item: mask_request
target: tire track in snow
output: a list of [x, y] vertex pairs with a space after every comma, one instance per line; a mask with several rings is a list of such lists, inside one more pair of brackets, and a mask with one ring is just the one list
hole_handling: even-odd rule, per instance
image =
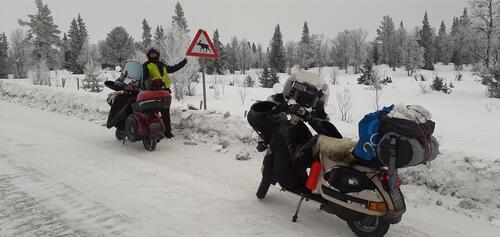
[[10, 154], [0, 153], [0, 232], [2, 236], [125, 236], [127, 231], [126, 227], [133, 223], [133, 219], [117, 212], [87, 197], [82, 193], [68, 185], [57, 181], [36, 169], [16, 163]]

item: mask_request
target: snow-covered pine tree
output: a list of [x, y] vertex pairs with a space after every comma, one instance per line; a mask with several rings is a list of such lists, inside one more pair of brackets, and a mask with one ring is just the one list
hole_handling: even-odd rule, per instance
[[251, 57], [250, 59], [251, 53], [251, 46], [247, 40], [243, 38], [239, 44], [238, 53], [237, 52], [238, 57], [240, 73], [244, 75], [249, 68], [250, 64]]
[[[482, 41], [480, 36], [478, 35], [479, 31], [475, 30], [473, 26], [472, 22], [468, 14], [467, 8], [464, 8], [462, 16], [459, 19], [459, 31], [460, 33], [459, 44], [462, 49], [462, 59], [464, 64], [471, 64], [480, 61], [480, 57], [481, 53], [476, 53], [479, 51], [483, 51], [483, 47], [478, 47], [478, 42]], [[496, 10], [496, 7], [492, 8]]]
[[265, 55], [263, 51], [262, 45], [260, 44], [258, 44], [257, 49], [257, 57], [259, 68], [259, 69], [263, 69], [262, 68], [265, 62]]
[[306, 69], [306, 70], [314, 65], [315, 61], [314, 49], [312, 43], [308, 25], [307, 22], [304, 22], [301, 40], [298, 47], [298, 58], [300, 67]]
[[8, 54], [9, 47], [7, 37], [3, 32], [0, 36], [0, 78], [7, 78], [7, 77], [10, 72], [11, 67], [10, 60]]
[[352, 46], [352, 57], [351, 64], [354, 68], [354, 72], [355, 74], [359, 73], [359, 67], [365, 62], [367, 57], [366, 46], [366, 39], [369, 33], [362, 29], [355, 29], [357, 30], [352, 30], [350, 36], [351, 36]]
[[[479, 53], [479, 59], [483, 61], [483, 65], [487, 68], [490, 68], [492, 64], [492, 53], [495, 42], [494, 43], [495, 39], [498, 39], [498, 25], [500, 10], [499, 12], [500, 1], [496, 0], [474, 0], [469, 2], [471, 9], [471, 16], [473, 23], [474, 21], [473, 27], [477, 33], [481, 35], [480, 40], [484, 46], [481, 49]], [[464, 13], [461, 18], [462, 25], [466, 26], [469, 20], [467, 13], [465, 8]]]
[[63, 51], [62, 60], [63, 63], [62, 68], [67, 69], [68, 69], [72, 66], [70, 65], [71, 57], [71, 50], [70, 52], [71, 46], [70, 41], [68, 38], [66, 33], [63, 33], [63, 35], [61, 45], [61, 50]]
[[152, 37], [151, 28], [149, 25], [149, 24], [146, 19], [143, 19], [142, 24], [142, 31], [143, 29], [142, 37], [141, 48], [142, 46], [142, 51], [145, 52], [149, 49], [147, 48], [150, 47], [152, 43]]
[[221, 75], [225, 73], [226, 69], [226, 64], [225, 66], [226, 58], [226, 54], [224, 48], [224, 46], [220, 40], [220, 38], [219, 31], [216, 29], [213, 34], [213, 42], [216, 49], [219, 54], [219, 58], [217, 59], [213, 59], [209, 60], [206, 66], [206, 70], [208, 74], [216, 74]]
[[10, 45], [10, 56], [14, 64], [14, 73], [16, 78], [27, 78], [28, 74], [28, 68], [32, 60], [31, 56], [33, 47], [25, 32], [25, 31], [18, 29], [12, 32], [10, 39], [11, 44]]
[[[78, 44], [79, 37], [78, 36], [78, 27], [77, 22], [75, 18], [73, 18], [70, 24], [70, 28], [68, 34], [63, 36], [67, 36], [67, 42], [69, 45], [68, 50], [65, 54], [65, 69], [66, 69], [75, 73], [81, 74], [81, 73], [76, 62], [78, 56], [77, 53], [82, 49], [77, 46], [75, 47], [76, 44]], [[64, 37], [63, 39], [63, 44], [64, 42]]]
[[388, 15], [383, 17], [381, 24], [377, 30], [377, 35], [376, 40], [380, 47], [379, 49], [380, 53], [380, 58], [379, 63], [383, 63], [387, 64], [393, 68], [398, 65], [397, 64], [399, 56], [398, 52], [396, 35], [395, 26], [393, 21], [391, 17]]
[[373, 43], [372, 41], [372, 51], [371, 56], [373, 61], [375, 65], [378, 65], [379, 63], [380, 58], [379, 51], [379, 42], [378, 44], [375, 40]]
[[238, 70], [239, 60], [238, 62], [239, 57], [238, 56], [239, 42], [236, 36], [231, 37], [231, 43], [226, 45], [225, 52], [226, 50], [227, 56], [227, 66], [231, 74], [233, 74]]
[[433, 42], [433, 33], [428, 19], [428, 15], [426, 11], [422, 22], [422, 28], [420, 32], [420, 38], [419, 42], [420, 46], [424, 49], [424, 62], [423, 69], [430, 70], [434, 70], [434, 63]]
[[76, 74], [82, 74], [84, 71], [85, 63], [81, 64], [77, 61], [80, 55], [84, 44], [88, 39], [88, 33], [84, 22], [80, 14], [79, 14], [77, 18], [73, 18], [70, 25], [70, 29], [67, 35], [68, 36], [69, 44], [70, 46], [65, 58], [67, 60], [65, 63], [66, 68]]
[[[85, 75], [85, 79], [82, 80], [82, 89], [87, 90], [85, 91], [93, 92], [97, 93], [102, 91], [103, 89], [103, 85], [99, 83], [101, 82], [101, 81], [99, 77], [100, 71], [100, 67], [97, 62], [96, 60], [95, 62], [91, 56], [89, 58], [88, 56], [88, 61], [86, 62], [84, 71]], [[92, 50], [89, 48], [85, 50]]]
[[275, 84], [271, 84], [270, 78], [270, 74], [269, 69], [267, 65], [264, 65], [263, 67], [263, 71], [260, 77], [259, 78], [259, 82], [263, 88], [273, 88], [271, 87]]
[[100, 49], [102, 58], [102, 62], [103, 66], [108, 67], [114, 68], [115, 66], [122, 65], [134, 55], [135, 46], [133, 38], [129, 35], [125, 28], [119, 26], [112, 29], [110, 33], [108, 33], [107, 37]]
[[290, 75], [292, 71], [292, 69], [297, 63], [297, 45], [296, 43], [292, 41], [288, 41], [285, 45], [286, 64], [287, 68], [287, 74]]
[[371, 59], [367, 59], [364, 64], [363, 68], [361, 70], [362, 75], [358, 79], [358, 84], [371, 85], [372, 85], [376, 77], [375, 71]]
[[165, 36], [165, 32], [162, 26], [160, 24], [158, 27], [157, 25], [154, 36], [154, 41], [161, 41], [165, 40], [166, 34]]
[[273, 68], [270, 68], [269, 73], [269, 80], [268, 82], [271, 89], [276, 83], [279, 83], [279, 77], [277, 72], [278, 71]]
[[418, 43], [418, 36], [419, 32], [417, 28], [414, 33], [407, 36], [402, 46], [401, 51], [401, 56], [402, 64], [410, 77], [416, 69], [422, 67], [423, 63], [423, 50]]
[[323, 67], [327, 65], [329, 58], [329, 49], [328, 40], [325, 35], [321, 34], [313, 34], [311, 38], [313, 43], [313, 47], [315, 54], [315, 65], [318, 69], [318, 73], [321, 74]]
[[185, 33], [189, 33], [187, 21], [184, 15], [184, 11], [180, 3], [178, 2], [177, 1], [175, 8], [175, 14], [172, 18], [172, 24], [177, 26], [180, 30], [183, 30], [187, 32]]
[[38, 61], [35, 61], [34, 69], [34, 73], [31, 77], [34, 85], [51, 85], [50, 78], [50, 71], [47, 65], [47, 61], [44, 57]]
[[436, 76], [433, 81], [431, 87], [432, 90], [437, 91], [441, 91], [447, 94], [450, 94], [451, 92], [451, 88], [447, 85], [449, 84], [444, 83], [444, 80], [438, 76]]
[[100, 53], [98, 45], [90, 43], [88, 40], [84, 42], [81, 52], [77, 60], [79, 64], [84, 65], [90, 64], [94, 64], [99, 67], [98, 62], [100, 61], [101, 57], [101, 53]]
[[57, 47], [60, 43], [59, 33], [62, 33], [58, 30], [58, 26], [55, 24], [48, 5], [44, 4], [42, 0], [34, 0], [38, 11], [34, 14], [28, 14], [28, 21], [18, 19], [19, 25], [29, 27], [29, 34], [32, 38], [33, 48], [33, 58], [35, 61], [39, 61], [46, 58], [48, 69], [54, 69], [60, 66]]
[[257, 46], [254, 41], [253, 43], [252, 41], [252, 47], [251, 45], [252, 50], [251, 65], [252, 68], [257, 68], [259, 67], [258, 54]]
[[436, 60], [437, 62], [441, 62], [445, 65], [449, 63], [450, 58], [449, 47], [449, 37], [446, 31], [446, 26], [444, 22], [445, 21], [442, 21], [436, 38], [435, 51], [436, 55]]
[[352, 42], [351, 31], [347, 30], [338, 33], [332, 42], [333, 44], [333, 48], [331, 56], [333, 62], [341, 69], [345, 69], [346, 73], [348, 72], [348, 67], [351, 63], [353, 52], [353, 47]]
[[247, 75], [244, 82], [245, 87], [249, 87], [252, 88], [254, 86], [255, 82], [253, 78], [251, 77], [253, 76]]
[[402, 60], [401, 56], [404, 40], [408, 37], [408, 33], [404, 26], [403, 22], [401, 21], [398, 29], [396, 32], [396, 39], [395, 39], [398, 51], [399, 56], [396, 64], [399, 66], [402, 66]]
[[284, 73], [285, 71], [286, 64], [285, 59], [285, 50], [283, 44], [283, 40], [279, 24], [277, 25], [276, 25], [274, 33], [271, 42], [270, 47], [270, 51], [268, 56], [269, 58], [269, 65], [270, 67], [275, 69], [276, 71]]
[[454, 64], [456, 68], [461, 66], [463, 63], [462, 58], [462, 54], [463, 48], [461, 48], [461, 34], [460, 25], [459, 21], [457, 17], [455, 17], [454, 16], [452, 25], [450, 29], [451, 55], [450, 61]]

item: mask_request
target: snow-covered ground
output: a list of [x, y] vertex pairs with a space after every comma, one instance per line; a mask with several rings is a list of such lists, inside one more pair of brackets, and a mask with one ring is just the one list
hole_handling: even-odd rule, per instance
[[[157, 152], [145, 152], [140, 144], [121, 144], [113, 139], [113, 131], [102, 126], [109, 108], [105, 101], [106, 93], [95, 94], [79, 91], [72, 87], [61, 88], [32, 86], [27, 80], [0, 80], [0, 198], [0, 236], [80, 235], [85, 236], [299, 236], [353, 236], [346, 224], [336, 217], [320, 212], [317, 204], [309, 202], [301, 212], [299, 224], [290, 222], [298, 198], [273, 188], [265, 201], [257, 201], [254, 194], [260, 178], [261, 155], [253, 150], [255, 135], [242, 116], [254, 100], [264, 99], [271, 93], [271, 89], [247, 88], [243, 104], [240, 98], [241, 88], [225, 85], [216, 100], [213, 89], [208, 90], [209, 112], [184, 110], [188, 104], [199, 105], [201, 95], [186, 98], [183, 102], [174, 102], [173, 119], [175, 140], [160, 143]], [[407, 169], [401, 172], [407, 186], [403, 186], [409, 208], [401, 223], [392, 227], [388, 236], [496, 236], [500, 230], [500, 154], [494, 150], [500, 145], [496, 134], [500, 129], [500, 102], [484, 97], [484, 88], [469, 71], [462, 72], [465, 80], [454, 82], [455, 88], [452, 94], [437, 93], [421, 95], [416, 81], [400, 72], [388, 72], [392, 74], [394, 83], [384, 87], [382, 94], [382, 104], [403, 102], [423, 105], [431, 111], [437, 124], [436, 134], [442, 142], [442, 154], [429, 168], [425, 166]], [[363, 115], [373, 110], [373, 91], [364, 86], [356, 85], [356, 75], [341, 75], [339, 86], [333, 87], [328, 112], [339, 129], [348, 136], [357, 137], [357, 122]], [[340, 122], [335, 106], [335, 91], [348, 87], [353, 95], [352, 122]], [[455, 74], [450, 67], [439, 66], [436, 73], [452, 82]], [[235, 160], [236, 154], [249, 152], [252, 159], [245, 161]], [[327, 78], [332, 68], [323, 70], [323, 76]], [[244, 77], [240, 75], [228, 75], [228, 80]]]

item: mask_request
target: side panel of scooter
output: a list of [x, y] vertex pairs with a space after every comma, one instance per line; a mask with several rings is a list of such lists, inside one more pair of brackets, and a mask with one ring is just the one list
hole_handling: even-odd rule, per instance
[[321, 160], [325, 168], [322, 173], [316, 190], [314, 191], [321, 194], [323, 198], [339, 205], [355, 211], [369, 215], [379, 216], [383, 216], [387, 214], [387, 212], [378, 212], [368, 209], [369, 203], [372, 202], [386, 202], [389, 210], [393, 210], [394, 208], [389, 195], [383, 188], [382, 183], [380, 182], [375, 174], [376, 171], [370, 168], [364, 167], [359, 167], [355, 166], [354, 168], [359, 171], [366, 172], [368, 176], [377, 188], [372, 190], [364, 190], [360, 192], [343, 193], [331, 186], [329, 182], [324, 178], [324, 174], [336, 167], [341, 166], [348, 166], [348, 165], [330, 160], [330, 159], [325, 158]]
[[165, 126], [161, 118], [158, 114], [154, 114], [149, 116], [148, 125], [149, 135], [158, 139], [162, 137], [165, 130]]
[[134, 112], [131, 116], [132, 116], [137, 120], [138, 124], [138, 135], [141, 136], [146, 136], [148, 131], [147, 122], [144, 114], [138, 112]]

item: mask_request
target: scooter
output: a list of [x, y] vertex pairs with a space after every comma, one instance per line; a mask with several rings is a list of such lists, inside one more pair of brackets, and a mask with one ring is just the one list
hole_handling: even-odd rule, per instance
[[[158, 142], [164, 138], [165, 126], [159, 114], [161, 110], [168, 109], [171, 103], [171, 97], [170, 93], [164, 90], [140, 90], [140, 80], [133, 80], [127, 84], [122, 81], [106, 81], [105, 85], [109, 88], [115, 91], [108, 99], [108, 103], [112, 106], [107, 124], [107, 128], [116, 127], [115, 136], [118, 140], [122, 140], [124, 144], [127, 139], [132, 142], [142, 141], [144, 148], [149, 151], [154, 151]], [[122, 73], [122, 77], [129, 77], [128, 72], [133, 71], [128, 69], [140, 66], [141, 70], [142, 66], [135, 62], [130, 62], [125, 65], [124, 69], [125, 73]], [[135, 74], [142, 76], [142, 71]]]
[[[404, 198], [400, 188], [401, 183], [398, 177], [396, 181], [396, 188], [393, 192], [389, 192], [389, 178], [387, 169], [373, 164], [364, 163], [360, 161], [348, 164], [341, 161], [336, 161], [328, 156], [328, 151], [323, 151], [318, 145], [318, 140], [329, 141], [335, 141], [335, 139], [320, 133], [309, 142], [309, 146], [314, 150], [318, 150], [309, 169], [309, 175], [305, 187], [301, 189], [290, 189], [282, 188], [282, 191], [290, 192], [300, 197], [295, 213], [292, 218], [293, 223], [297, 221], [299, 212], [302, 202], [312, 200], [320, 204], [320, 209], [330, 214], [336, 215], [347, 223], [351, 230], [359, 236], [364, 237], [384, 236], [388, 232], [390, 225], [399, 223], [406, 208]], [[265, 198], [270, 185], [260, 185], [256, 195], [261, 199]], [[280, 184], [277, 180], [273, 180], [272, 185]], [[323, 121], [323, 127], [328, 123]], [[271, 155], [264, 158], [269, 159]]]
[[[300, 197], [292, 222], [296, 223], [302, 202], [312, 200], [320, 204], [320, 209], [326, 212], [337, 216], [346, 222], [350, 228], [358, 237], [374, 237], [383, 236], [388, 232], [390, 225], [399, 223], [406, 210], [406, 206], [403, 195], [400, 189], [401, 182], [396, 175], [395, 185], [390, 186], [388, 170], [379, 164], [360, 160], [353, 157], [350, 150], [343, 154], [349, 160], [333, 157], [331, 148], [336, 144], [343, 141], [334, 125], [325, 120], [318, 120], [307, 118], [310, 110], [318, 99], [318, 90], [310, 85], [317, 77], [303, 73], [289, 80], [285, 86], [284, 98], [289, 101], [293, 100], [293, 112], [289, 104], [281, 104], [271, 101], [263, 101], [255, 103], [251, 108], [247, 118], [250, 124], [263, 140], [269, 144], [277, 135], [288, 134], [288, 129], [299, 121], [309, 120], [309, 125], [318, 133], [290, 157], [285, 157], [290, 166], [294, 166], [292, 159], [299, 154], [310, 151], [312, 160], [304, 187], [287, 188], [287, 184], [280, 181], [275, 173], [271, 181], [263, 176], [261, 183], [257, 191], [257, 197], [263, 200], [266, 196], [270, 185], [280, 184], [282, 191], [290, 192]], [[269, 145], [265, 159], [279, 159], [284, 157], [273, 157], [281, 152], [273, 151]], [[262, 170], [264, 175], [265, 161]], [[281, 137], [277, 140], [287, 140]], [[283, 146], [289, 147], [290, 143]]]

